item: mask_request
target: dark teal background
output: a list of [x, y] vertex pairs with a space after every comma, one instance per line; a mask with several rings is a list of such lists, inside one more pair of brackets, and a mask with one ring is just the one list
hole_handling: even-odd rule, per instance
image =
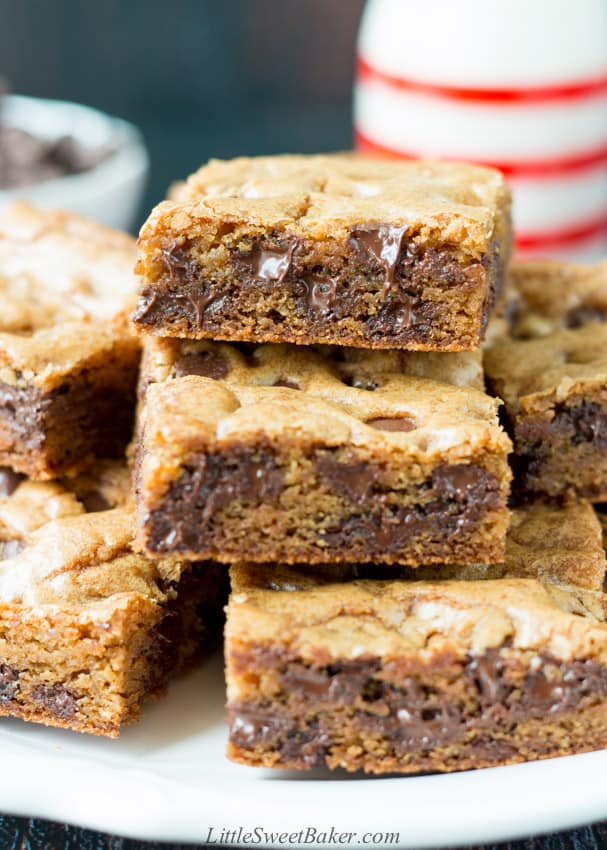
[[72, 100], [92, 105], [135, 122], [142, 128], [152, 156], [152, 170], [146, 207], [160, 200], [170, 182], [188, 174], [210, 157], [294, 151], [310, 152], [344, 148], [351, 146], [351, 100], [355, 39], [364, 0], [146, 0], [0, 0], [0, 75], [6, 76], [14, 93]]

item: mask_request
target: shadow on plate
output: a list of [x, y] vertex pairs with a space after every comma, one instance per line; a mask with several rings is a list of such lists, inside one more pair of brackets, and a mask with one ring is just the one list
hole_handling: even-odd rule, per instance
[[[263, 777], [263, 781], [296, 781], [300, 782], [304, 781], [337, 781], [341, 782], [346, 781], [354, 782], [363, 780], [377, 782], [407, 778], [407, 776], [395, 773], [380, 775], [366, 774], [362, 772], [351, 773], [343, 769], [314, 768], [306, 771], [287, 770], [265, 771]], [[413, 777], [429, 774], [412, 774]]]
[[225, 725], [225, 689], [223, 677], [223, 655], [219, 652], [214, 652], [195, 669], [175, 678], [169, 686], [168, 694], [156, 701], [150, 701], [144, 706], [141, 720], [136, 724], [126, 728], [119, 738], [119, 742], [131, 751], [151, 752], [175, 745], [184, 740], [189, 739]]

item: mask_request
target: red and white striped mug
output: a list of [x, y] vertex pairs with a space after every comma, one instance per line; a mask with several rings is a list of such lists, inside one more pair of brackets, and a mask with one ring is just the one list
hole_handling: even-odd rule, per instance
[[368, 0], [359, 35], [358, 70], [355, 91], [355, 131], [357, 148], [379, 154], [466, 160], [497, 166], [507, 175], [513, 189], [515, 229], [519, 254], [560, 256], [593, 259], [607, 254], [607, 0], [422, 0]]

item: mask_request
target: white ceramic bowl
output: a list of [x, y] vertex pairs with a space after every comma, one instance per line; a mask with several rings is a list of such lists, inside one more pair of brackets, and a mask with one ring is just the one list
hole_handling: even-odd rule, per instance
[[105, 225], [121, 229], [129, 229], [134, 223], [145, 185], [148, 171], [148, 156], [140, 133], [133, 125], [89, 107], [74, 103], [17, 96], [6, 96], [2, 102], [2, 120], [6, 125], [20, 128], [36, 136], [50, 140], [70, 134], [83, 147], [111, 146], [116, 151], [93, 168], [83, 173], [56, 178], [9, 190], [0, 190], [0, 209], [16, 198], [24, 198], [44, 207], [69, 209], [87, 216]]

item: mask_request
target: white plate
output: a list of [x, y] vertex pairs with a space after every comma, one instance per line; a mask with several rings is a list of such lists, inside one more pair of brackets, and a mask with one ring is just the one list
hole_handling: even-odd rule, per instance
[[[367, 778], [317, 771], [307, 774], [258, 770], [231, 764], [223, 756], [227, 733], [223, 718], [221, 659], [215, 657], [199, 670], [174, 684], [167, 699], [148, 706], [142, 722], [126, 731], [117, 742], [92, 738], [8, 720], [0, 723], [2, 766], [0, 773], [0, 811], [49, 818], [143, 839], [208, 843], [220, 839], [222, 830], [237, 832], [227, 837], [232, 844], [257, 846], [358, 847], [370, 841], [370, 846], [413, 848], [496, 841], [577, 826], [607, 817], [607, 751], [523, 765], [441, 776]], [[336, 833], [355, 833], [341, 845], [328, 835], [333, 827]], [[396, 841], [383, 841], [372, 833], [399, 833]], [[314, 828], [307, 843], [292, 834]], [[280, 841], [280, 832], [291, 833], [291, 840]], [[258, 829], [247, 842], [244, 833]]]

